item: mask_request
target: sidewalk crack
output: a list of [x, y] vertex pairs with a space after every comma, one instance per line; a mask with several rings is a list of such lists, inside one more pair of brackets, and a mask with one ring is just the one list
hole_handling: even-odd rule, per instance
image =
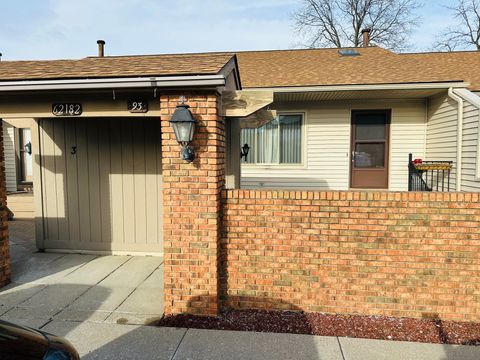
[[340, 349], [341, 355], [343, 359], [344, 360], [346, 360], [343, 350], [339, 337], [337, 335], [337, 341]]
[[[158, 267], [157, 267], [142, 280], [123, 300], [112, 312], [112, 314], [124, 304], [136, 290], [152, 276], [161, 266], [160, 264]], [[163, 262], [162, 263], [163, 265]]]
[[174, 360], [179, 349], [187, 333], [190, 329], [185, 329], [185, 331], [176, 348], [174, 352], [170, 358], [169, 360]]
[[[128, 257], [128, 259], [119, 265], [102, 278], [98, 280], [95, 284], [91, 285], [87, 285], [88, 287], [86, 290], [81, 293], [68, 304], [67, 305], [63, 307], [51, 316], [50, 320], [54, 320], [57, 315], [58, 315], [65, 310], [71, 307], [71, 305], [75, 303], [78, 299], [84, 295], [93, 288], [98, 285], [117, 270], [121, 267], [126, 263], [132, 259]], [[86, 265], [85, 263], [82, 267]], [[93, 261], [94, 259], [90, 260]]]

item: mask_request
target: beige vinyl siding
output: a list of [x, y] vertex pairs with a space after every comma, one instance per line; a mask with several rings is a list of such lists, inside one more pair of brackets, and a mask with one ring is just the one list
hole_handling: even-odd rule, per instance
[[357, 109], [392, 109], [392, 119], [390, 139], [390, 189], [395, 190], [408, 190], [408, 153], [412, 152], [419, 157], [424, 157], [425, 139], [425, 100], [400, 100], [378, 101], [364, 100], [362, 101], [338, 101], [310, 103], [304, 105], [292, 104], [277, 104], [277, 112], [305, 112], [304, 133], [304, 155], [303, 164], [296, 166], [262, 166], [242, 165], [242, 173], [241, 188], [276, 188], [293, 189], [348, 190], [350, 178], [350, 153], [351, 111]]
[[[43, 230], [44, 236], [43, 247], [47, 249], [64, 249], [94, 251], [139, 253], [163, 253], [162, 215], [163, 211], [162, 192], [160, 130], [158, 119], [144, 118], [57, 118], [40, 120], [40, 141], [42, 169]], [[77, 150], [76, 154], [72, 154], [73, 145]]]
[[392, 110], [392, 119], [390, 133], [390, 160], [389, 183], [389, 190], [396, 191], [408, 191], [408, 156], [411, 152], [415, 158], [425, 158], [426, 118], [426, 105], [425, 100], [414, 101], [396, 104]]
[[4, 149], [5, 165], [6, 187], [8, 192], [13, 192], [17, 191], [17, 185], [16, 162], [15, 147], [14, 138], [15, 128], [7, 122], [3, 121], [3, 139]]
[[479, 110], [475, 107], [467, 102], [464, 102], [463, 140], [462, 143], [462, 182], [461, 191], [471, 191], [476, 192], [480, 191], [480, 180], [476, 175], [477, 159], [479, 130]]
[[429, 98], [428, 105], [427, 136], [426, 137], [426, 153], [425, 160], [432, 161], [452, 161], [454, 165], [452, 171], [450, 178], [450, 190], [456, 190], [456, 169], [457, 147], [457, 119], [458, 115], [457, 111], [458, 107], [456, 102], [450, 98], [445, 94]]

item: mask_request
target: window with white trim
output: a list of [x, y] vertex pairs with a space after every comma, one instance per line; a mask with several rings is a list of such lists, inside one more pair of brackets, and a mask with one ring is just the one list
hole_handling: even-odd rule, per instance
[[268, 165], [275, 165], [302, 164], [302, 140], [303, 134], [302, 129], [304, 120], [302, 114], [279, 114], [276, 119], [258, 128], [252, 129], [242, 129], [241, 134], [241, 145], [248, 144], [250, 148], [247, 159], [242, 162], [249, 164]]

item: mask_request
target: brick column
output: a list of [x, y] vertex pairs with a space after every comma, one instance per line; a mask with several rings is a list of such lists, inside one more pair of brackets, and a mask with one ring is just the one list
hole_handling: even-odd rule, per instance
[[[218, 292], [218, 268], [217, 264], [220, 238], [221, 191], [225, 182], [225, 134], [224, 119], [218, 114], [219, 97], [214, 92], [167, 95], [160, 96], [161, 108], [162, 152], [164, 199], [164, 254], [165, 314], [191, 313], [205, 315], [216, 315], [219, 309]], [[196, 159], [189, 164], [180, 159], [180, 146], [177, 142], [169, 121], [178, 104], [180, 95], [184, 95], [193, 115], [198, 122], [192, 145], [195, 151]]]
[[2, 122], [0, 118], [0, 288], [10, 282], [10, 276], [11, 272], [10, 265], [10, 259], [9, 246], [6, 201], [6, 191], [5, 168]]

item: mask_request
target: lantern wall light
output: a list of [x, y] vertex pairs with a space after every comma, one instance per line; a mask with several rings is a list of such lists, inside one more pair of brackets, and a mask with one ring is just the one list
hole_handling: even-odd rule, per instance
[[184, 103], [185, 100], [182, 96], [182, 103], [177, 106], [175, 111], [170, 121], [170, 123], [174, 131], [177, 142], [182, 146], [181, 150], [181, 154], [180, 158], [190, 163], [195, 159], [194, 150], [188, 146], [192, 141], [195, 130], [195, 126], [197, 122], [190, 111], [188, 105]]

